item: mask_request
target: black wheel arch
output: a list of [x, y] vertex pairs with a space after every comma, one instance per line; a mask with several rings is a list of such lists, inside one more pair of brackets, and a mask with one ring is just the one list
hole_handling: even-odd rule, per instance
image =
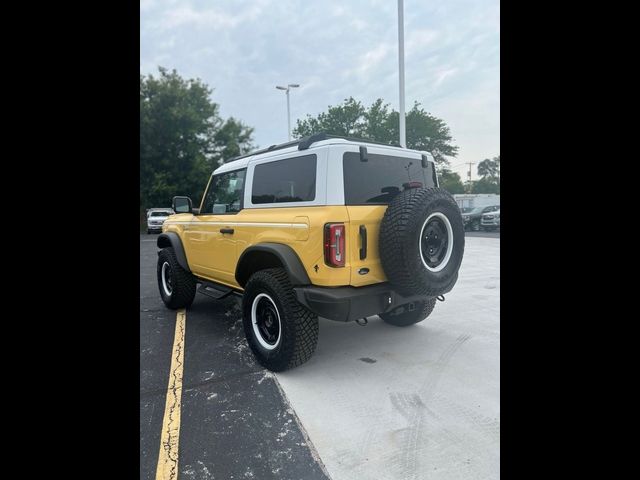
[[284, 268], [287, 273], [292, 286], [302, 286], [311, 284], [307, 272], [298, 256], [290, 246], [282, 244], [266, 242], [250, 246], [244, 250], [240, 256], [236, 266], [235, 277], [238, 284], [244, 288], [251, 275], [257, 271], [269, 268], [276, 268], [280, 267]]
[[169, 232], [165, 233], [161, 233], [157, 240], [157, 244], [158, 248], [163, 249], [168, 247], [172, 247], [175, 253], [178, 264], [186, 271], [191, 272], [187, 260], [183, 245], [179, 235], [174, 232]]

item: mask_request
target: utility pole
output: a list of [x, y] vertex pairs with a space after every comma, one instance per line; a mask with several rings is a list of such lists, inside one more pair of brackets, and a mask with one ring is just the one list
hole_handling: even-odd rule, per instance
[[401, 147], [406, 148], [405, 99], [405, 82], [404, 59], [404, 17], [403, 13], [404, 7], [404, 0], [398, 0], [398, 33], [399, 55], [399, 137], [400, 135], [399, 142]]
[[469, 192], [467, 193], [470, 193], [472, 184], [471, 182], [472, 178], [472, 165], [476, 164], [474, 163], [476, 162], [464, 162], [469, 165], [468, 178], [468, 188]]

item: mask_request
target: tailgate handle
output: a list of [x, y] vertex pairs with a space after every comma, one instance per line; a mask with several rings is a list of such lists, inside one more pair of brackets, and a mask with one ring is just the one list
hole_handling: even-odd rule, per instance
[[367, 254], [367, 230], [364, 224], [359, 226], [359, 231], [361, 242], [361, 246], [359, 254], [359, 258], [362, 260], [366, 258]]

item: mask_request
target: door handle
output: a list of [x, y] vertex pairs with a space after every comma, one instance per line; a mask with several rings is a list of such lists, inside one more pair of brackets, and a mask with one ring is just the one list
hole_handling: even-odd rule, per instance
[[232, 228], [221, 228], [219, 231], [224, 234], [232, 234], [234, 233], [234, 229]]
[[362, 260], [366, 258], [367, 256], [367, 230], [365, 225], [360, 225], [359, 228], [359, 232], [361, 240], [361, 247], [359, 253], [359, 258]]

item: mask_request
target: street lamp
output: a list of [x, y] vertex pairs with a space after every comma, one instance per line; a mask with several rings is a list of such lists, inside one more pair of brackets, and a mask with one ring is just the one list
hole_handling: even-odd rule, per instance
[[289, 92], [291, 88], [297, 88], [301, 86], [298, 84], [288, 84], [286, 87], [282, 86], [276, 86], [277, 89], [286, 91], [287, 103], [287, 110], [288, 132], [288, 139], [290, 142], [291, 138], [290, 117], [290, 105]]

